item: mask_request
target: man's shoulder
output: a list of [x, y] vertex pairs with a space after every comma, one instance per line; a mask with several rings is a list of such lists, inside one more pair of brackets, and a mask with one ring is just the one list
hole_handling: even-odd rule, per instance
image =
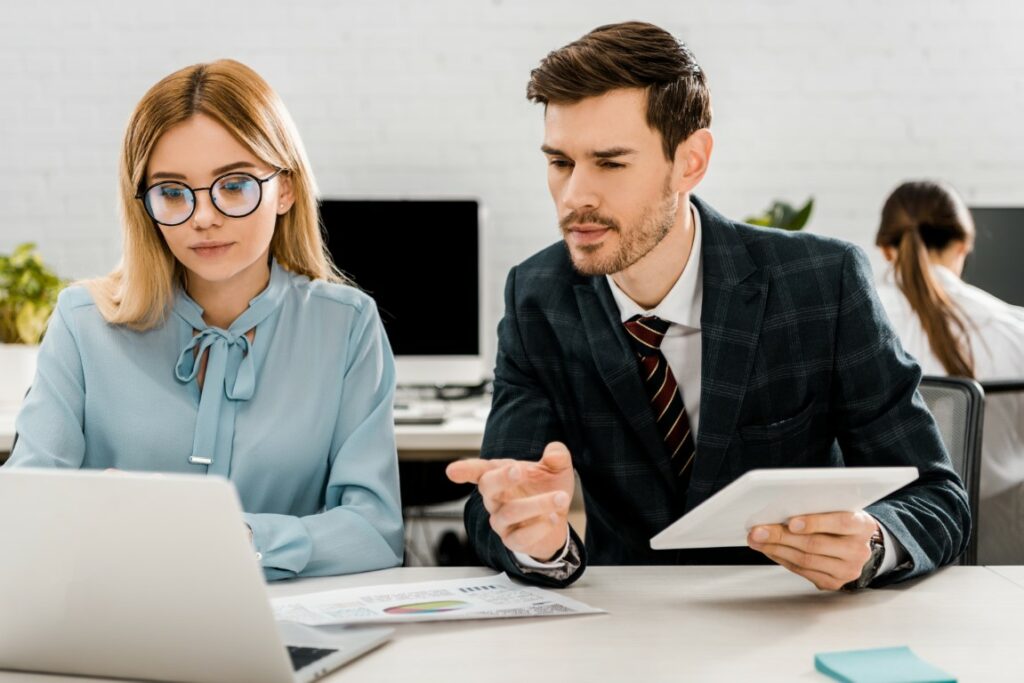
[[859, 249], [855, 245], [839, 239], [807, 232], [760, 227], [734, 222], [733, 227], [738, 237], [744, 244], [755, 263], [772, 271], [786, 272], [795, 269], [840, 267], [844, 259]]

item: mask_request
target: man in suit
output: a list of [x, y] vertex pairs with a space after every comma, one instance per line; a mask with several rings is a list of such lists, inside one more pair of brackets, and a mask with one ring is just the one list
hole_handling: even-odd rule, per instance
[[[707, 170], [712, 148], [710, 99], [703, 73], [688, 49], [663, 30], [649, 24], [629, 23], [601, 27], [547, 56], [532, 73], [527, 96], [545, 105], [544, 153], [548, 160], [548, 180], [564, 239], [512, 269], [507, 280], [492, 403], [480, 459], [456, 462], [447, 469], [452, 480], [478, 484], [464, 515], [470, 539], [483, 562], [528, 581], [564, 587], [580, 576], [588, 561], [599, 564], [746, 563], [772, 560], [827, 590], [878, 585], [919, 575], [955, 559], [965, 549], [970, 522], [966, 494], [946, 454], [932, 417], [916, 392], [921, 370], [898, 344], [874, 293], [865, 256], [854, 246], [823, 237], [748, 226], [728, 220], [691, 194]], [[863, 511], [809, 515], [751, 530], [746, 548], [654, 552], [649, 538], [748, 470], [769, 467], [845, 466], [918, 466], [920, 479]], [[576, 471], [582, 484], [587, 518], [585, 545], [566, 522]]]

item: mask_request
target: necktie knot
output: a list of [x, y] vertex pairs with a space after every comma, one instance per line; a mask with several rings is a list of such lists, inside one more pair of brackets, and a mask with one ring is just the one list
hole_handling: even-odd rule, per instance
[[624, 325], [634, 348], [640, 355], [648, 355], [658, 352], [665, 335], [671, 323], [655, 316], [641, 316], [637, 315], [625, 322]]

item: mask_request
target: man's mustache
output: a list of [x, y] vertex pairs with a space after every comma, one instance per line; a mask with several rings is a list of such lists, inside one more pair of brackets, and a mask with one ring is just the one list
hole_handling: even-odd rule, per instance
[[576, 212], [574, 211], [562, 218], [559, 223], [560, 227], [563, 232], [570, 230], [573, 225], [582, 224], [596, 224], [601, 225], [616, 231], [620, 230], [618, 224], [612, 219], [602, 216], [596, 212]]

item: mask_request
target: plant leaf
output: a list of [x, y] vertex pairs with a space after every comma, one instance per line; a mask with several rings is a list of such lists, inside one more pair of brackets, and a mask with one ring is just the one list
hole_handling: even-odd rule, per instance
[[38, 344], [42, 337], [51, 310], [49, 306], [44, 305], [40, 306], [32, 302], [27, 302], [18, 313], [16, 320], [16, 328], [21, 342], [27, 344]]
[[813, 197], [810, 197], [806, 203], [792, 218], [788, 227], [789, 230], [800, 230], [805, 226], [808, 221], [813, 209], [814, 201]]

